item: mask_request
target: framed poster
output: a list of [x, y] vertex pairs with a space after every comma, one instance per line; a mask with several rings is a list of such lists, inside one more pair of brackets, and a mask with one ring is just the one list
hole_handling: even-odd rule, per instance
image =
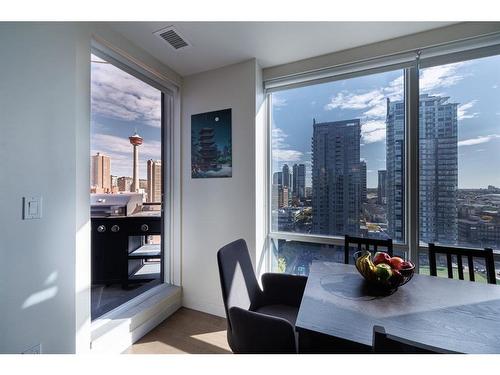
[[191, 168], [192, 178], [217, 178], [232, 177], [232, 113], [230, 108], [222, 110], [192, 115], [191, 118]]

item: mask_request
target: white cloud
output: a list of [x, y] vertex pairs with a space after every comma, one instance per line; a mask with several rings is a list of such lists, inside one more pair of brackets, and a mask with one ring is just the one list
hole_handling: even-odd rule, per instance
[[385, 120], [387, 108], [387, 98], [392, 101], [401, 100], [403, 97], [403, 89], [404, 85], [402, 76], [391, 81], [388, 86], [367, 91], [359, 91], [356, 93], [351, 93], [344, 91], [336, 94], [324, 108], [329, 111], [337, 108], [354, 110], [359, 109], [365, 110], [362, 114], [361, 118], [362, 124], [362, 145], [386, 140], [385, 139]]
[[384, 100], [384, 96], [381, 90], [373, 90], [363, 93], [355, 94], [344, 92], [338, 93], [335, 97], [330, 100], [332, 101], [325, 106], [325, 110], [332, 110], [337, 108], [344, 109], [363, 109], [372, 107]]
[[494, 139], [496, 139], [500, 138], [500, 134], [490, 134], [492, 135], [482, 136], [477, 136], [479, 137], [463, 140], [458, 142], [458, 146], [460, 147], [465, 146], [470, 146], [489, 142]]
[[293, 150], [289, 150], [273, 149], [273, 160], [281, 162], [295, 162], [300, 161], [303, 154], [299, 151]]
[[421, 70], [420, 81], [419, 83], [420, 91], [428, 93], [429, 92], [438, 89], [452, 86], [456, 84], [462, 80], [466, 75], [457, 73], [458, 69], [467, 63], [453, 63], [455, 64], [450, 64], [427, 68]]
[[477, 100], [473, 100], [471, 101], [458, 106], [458, 108], [457, 115], [459, 120], [466, 119], [474, 118], [478, 116], [480, 112], [468, 113], [468, 112], [477, 102]]
[[387, 110], [386, 100], [385, 102], [385, 100], [378, 103], [367, 111], [363, 113], [363, 115], [369, 118], [385, 118]]
[[[91, 65], [91, 104], [93, 113], [109, 118], [127, 121], [137, 121], [152, 126], [157, 127], [161, 127], [161, 95], [160, 91], [119, 69], [110, 64], [96, 62]], [[103, 61], [94, 56], [92, 56], [92, 61]]]
[[386, 136], [386, 126], [385, 121], [379, 120], [372, 120], [366, 122], [362, 124], [361, 129], [361, 134], [363, 142], [367, 144], [377, 142], [384, 141]]
[[[92, 140], [92, 148], [98, 150], [108, 150], [109, 152], [113, 152], [132, 155], [133, 148], [128, 138], [122, 138], [117, 136], [98, 133], [93, 135]], [[139, 153], [150, 158], [159, 159], [161, 154], [161, 141], [145, 141], [139, 148]]]
[[272, 133], [272, 144], [273, 160], [284, 162], [296, 162], [301, 160], [303, 156], [302, 152], [288, 148], [290, 147], [285, 141], [288, 136], [282, 129], [273, 126]]
[[[362, 122], [362, 140], [364, 144], [385, 141], [386, 129], [385, 120], [387, 108], [387, 98], [392, 101], [403, 100], [404, 81], [402, 75], [393, 80], [385, 87], [376, 88], [366, 91], [357, 91], [353, 93], [345, 90], [336, 94], [324, 108], [325, 110], [330, 111], [336, 109], [365, 110], [360, 117]], [[436, 91], [456, 84], [462, 80], [466, 75], [459, 72], [459, 69], [467, 63], [456, 63], [431, 68], [423, 69], [420, 79], [420, 86], [421, 92], [436, 94]], [[477, 101], [472, 101], [459, 106], [458, 115], [459, 119], [473, 118], [480, 114], [477, 112], [470, 112], [471, 108], [475, 105]]]
[[273, 107], [283, 107], [287, 105], [288, 104], [286, 99], [280, 97], [276, 94], [273, 94], [272, 99], [272, 103]]

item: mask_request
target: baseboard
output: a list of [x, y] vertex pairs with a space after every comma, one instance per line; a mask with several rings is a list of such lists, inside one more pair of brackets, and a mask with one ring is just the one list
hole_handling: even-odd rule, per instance
[[93, 323], [91, 353], [108, 354], [116, 354], [124, 352], [127, 348], [146, 334], [181, 307], [181, 288], [164, 284], [163, 288], [158, 288], [158, 290], [147, 298], [128, 308], [120, 311], [100, 322]]
[[188, 308], [196, 310], [221, 317], [226, 318], [226, 315], [224, 307], [222, 304], [215, 304], [211, 302], [195, 297], [187, 297], [183, 294], [182, 302], [182, 306]]

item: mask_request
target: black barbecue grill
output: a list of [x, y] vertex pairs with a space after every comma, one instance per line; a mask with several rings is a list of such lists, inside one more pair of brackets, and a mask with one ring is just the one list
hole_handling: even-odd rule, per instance
[[151, 235], [161, 235], [161, 204], [146, 204], [142, 202], [142, 194], [128, 193], [126, 194], [91, 194], [91, 220], [92, 280], [92, 284], [106, 284], [121, 283], [123, 288], [127, 288], [130, 283], [149, 281], [161, 277], [162, 272], [158, 275], [152, 275], [140, 276], [142, 268], [149, 262], [153, 260], [161, 261], [163, 252], [160, 244], [153, 245], [148, 243], [147, 238]]

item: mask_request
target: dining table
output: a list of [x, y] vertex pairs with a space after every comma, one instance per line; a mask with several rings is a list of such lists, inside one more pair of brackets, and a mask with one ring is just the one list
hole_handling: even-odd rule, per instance
[[465, 353], [500, 353], [500, 286], [496, 285], [417, 274], [406, 284], [400, 287], [391, 294], [376, 293], [358, 272], [356, 266], [324, 261], [313, 261], [296, 321], [300, 351], [316, 353], [368, 353], [372, 351], [373, 329], [374, 325], [383, 326], [387, 334], [418, 343], [452, 352]]

